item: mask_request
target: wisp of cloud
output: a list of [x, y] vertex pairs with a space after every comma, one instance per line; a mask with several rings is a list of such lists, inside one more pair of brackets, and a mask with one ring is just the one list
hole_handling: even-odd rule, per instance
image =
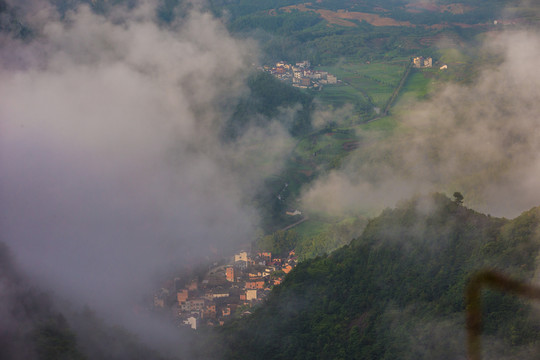
[[[209, 14], [195, 10], [171, 26], [158, 25], [151, 1], [130, 10], [120, 8], [105, 15], [98, 15], [82, 4], [62, 18], [44, 2], [25, 2], [22, 15], [35, 30], [31, 38], [22, 41], [3, 34], [0, 43], [0, 165], [0, 226], [3, 238], [26, 271], [57, 294], [77, 304], [86, 304], [119, 322], [132, 317], [131, 306], [139, 302], [141, 294], [156, 287], [154, 275], [170, 266], [178, 267], [207, 255], [211, 248], [226, 253], [236, 250], [237, 244], [249, 242], [257, 224], [256, 212], [249, 203], [258, 183], [281, 162], [286, 140], [285, 131], [276, 124], [247, 132], [249, 137], [224, 146], [219, 139], [221, 126], [246, 90], [244, 83], [256, 48], [247, 41], [239, 41], [230, 36], [223, 25]], [[259, 171], [251, 149], [255, 142], [274, 157]]]

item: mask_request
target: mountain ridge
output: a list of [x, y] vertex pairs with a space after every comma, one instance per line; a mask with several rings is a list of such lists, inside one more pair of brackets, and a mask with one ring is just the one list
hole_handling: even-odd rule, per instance
[[[534, 274], [539, 243], [536, 230], [540, 222], [539, 209], [535, 207], [512, 220], [491, 217], [466, 208], [440, 194], [419, 198], [408, 201], [370, 221], [363, 234], [348, 245], [325, 257], [320, 257], [300, 263], [252, 316], [227, 325], [221, 333], [226, 339], [228, 360], [244, 357], [271, 359], [336, 359], [369, 358], [385, 359], [454, 358], [464, 356], [464, 288], [471, 275], [483, 268], [497, 269], [522, 280], [530, 279]], [[504, 344], [506, 350], [514, 352], [530, 346], [540, 333], [540, 327], [532, 320], [529, 305], [507, 295], [488, 292], [485, 299], [485, 334], [496, 343]], [[443, 324], [430, 338], [429, 333], [422, 335], [423, 346], [413, 334], [423, 332], [421, 324]]]

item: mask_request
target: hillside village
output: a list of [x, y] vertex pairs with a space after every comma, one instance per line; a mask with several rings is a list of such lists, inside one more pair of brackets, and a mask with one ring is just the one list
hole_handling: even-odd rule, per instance
[[328, 84], [337, 84], [338, 82], [337, 77], [324, 71], [313, 70], [309, 61], [305, 61], [299, 62], [294, 65], [281, 61], [272, 66], [265, 66], [260, 69], [271, 74], [280, 80], [292, 83], [292, 86], [300, 88], [315, 88], [322, 89], [322, 86]]
[[224, 265], [216, 266], [208, 271], [203, 279], [193, 278], [186, 282], [179, 278], [169, 281], [153, 295], [153, 306], [155, 310], [170, 310], [170, 316], [177, 325], [189, 327], [195, 330], [202, 326], [221, 326], [231, 317], [250, 314], [250, 308], [259, 303], [268, 295], [274, 285], [279, 285], [283, 280], [284, 276], [292, 270], [297, 264], [297, 258], [293, 249], [285, 257], [273, 257], [270, 252], [260, 252], [253, 254], [246, 251], [239, 252]]

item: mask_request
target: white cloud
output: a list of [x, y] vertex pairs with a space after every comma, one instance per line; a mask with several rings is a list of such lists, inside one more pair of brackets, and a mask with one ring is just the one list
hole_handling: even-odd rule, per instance
[[[257, 53], [252, 44], [233, 39], [221, 23], [208, 14], [195, 11], [171, 28], [160, 27], [153, 20], [153, 8], [146, 4], [143, 8], [116, 10], [107, 16], [96, 15], [83, 5], [61, 22], [52, 16], [40, 20], [36, 37], [27, 43], [4, 38], [0, 52], [9, 52], [0, 65], [0, 163], [2, 170], [0, 181], [0, 225], [3, 239], [24, 267], [57, 293], [105, 312], [118, 315], [139, 299], [140, 293], [157, 286], [152, 276], [172, 264], [179, 266], [208, 255], [211, 247], [232, 252], [237, 244], [249, 241], [257, 224], [257, 215], [248, 203], [255, 187], [249, 184], [261, 182], [261, 173], [236, 173], [237, 166], [248, 153], [240, 143], [225, 147], [218, 142], [221, 127], [239, 97], [246, 92], [244, 82], [251, 53]], [[270, 135], [281, 136], [280, 130], [273, 129]]]

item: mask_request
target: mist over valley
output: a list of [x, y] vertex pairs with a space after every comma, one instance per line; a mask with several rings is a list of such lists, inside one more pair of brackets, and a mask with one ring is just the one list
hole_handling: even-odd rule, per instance
[[[128, 1], [0, 0], [0, 358], [13, 359], [284, 359], [406, 359], [467, 358], [464, 292], [468, 280], [480, 269], [493, 269], [529, 284], [537, 280], [540, 143], [538, 127], [540, 100], [538, 5], [524, 1], [321, 1], [306, 3], [291, 0], [255, 1], [140, 0]], [[534, 303], [491, 291], [484, 295], [485, 358], [537, 358], [540, 328]]]

